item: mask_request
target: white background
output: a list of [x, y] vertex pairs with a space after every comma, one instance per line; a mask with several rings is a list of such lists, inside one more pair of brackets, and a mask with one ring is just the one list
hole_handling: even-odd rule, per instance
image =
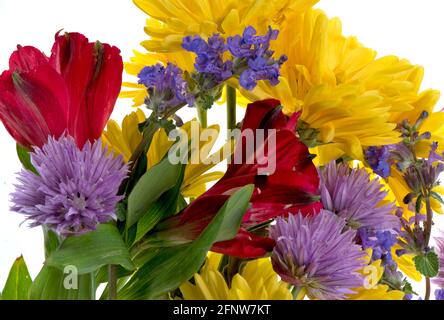
[[[60, 29], [84, 33], [91, 40], [98, 40], [118, 46], [122, 50], [123, 60], [128, 61], [134, 48], [140, 50], [139, 43], [146, 38], [143, 29], [146, 16], [134, 6], [130, 0], [0, 0], [0, 72], [7, 69], [9, 56], [18, 44], [35, 46], [49, 54], [54, 35]], [[321, 0], [317, 7], [324, 9], [330, 17], [339, 16], [343, 22], [343, 30], [346, 35], [357, 35], [362, 43], [378, 51], [380, 55], [394, 54], [409, 59], [412, 63], [423, 65], [425, 69], [424, 88], [432, 88], [444, 91], [444, 0]], [[40, 228], [30, 229], [25, 225], [20, 226], [23, 217], [9, 212], [9, 195], [12, 190], [16, 172], [21, 169], [15, 153], [15, 143], [0, 124], [0, 290], [5, 282], [9, 269], [15, 258], [23, 254], [27, 262], [32, 277], [36, 276], [43, 262], [43, 245]], [[123, 116], [131, 111], [129, 99], [118, 102], [112, 117], [120, 122]], [[209, 119], [210, 124], [224, 118], [224, 107], [212, 109]], [[181, 115], [187, 120], [194, 116], [189, 109]], [[437, 217], [438, 227], [443, 227], [444, 217]], [[423, 292], [422, 286], [416, 287], [418, 292]], [[438, 108], [443, 108], [442, 99], [438, 104]]]

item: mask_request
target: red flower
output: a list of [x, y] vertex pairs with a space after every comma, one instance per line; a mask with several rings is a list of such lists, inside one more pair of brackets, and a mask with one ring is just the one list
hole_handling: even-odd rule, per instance
[[[184, 241], [193, 240], [205, 228], [231, 194], [240, 188], [248, 184], [254, 184], [255, 188], [250, 206], [245, 215], [240, 230], [233, 240], [216, 243], [213, 247], [213, 251], [243, 258], [253, 258], [261, 256], [273, 249], [274, 241], [251, 231], [262, 224], [277, 217], [300, 212], [304, 214], [312, 214], [318, 212], [321, 208], [318, 195], [319, 178], [316, 168], [312, 162], [308, 149], [296, 136], [295, 131], [298, 115], [288, 118], [279, 109], [280, 102], [273, 99], [254, 103], [248, 106], [242, 128], [242, 134], [246, 133], [247, 129], [251, 129], [255, 136], [259, 133], [258, 129], [265, 129], [264, 142], [256, 147], [253, 155], [249, 155], [245, 139], [240, 139], [233, 154], [235, 159], [241, 155], [244, 160], [241, 164], [230, 164], [228, 170], [222, 179], [199, 198], [194, 201], [178, 215], [166, 221], [163, 226], [168, 228], [164, 235], [174, 235], [176, 241], [181, 236]], [[258, 170], [264, 162], [264, 158], [268, 160], [276, 159], [275, 170], [267, 175], [260, 175]], [[272, 143], [275, 138], [276, 143], [274, 149]], [[256, 152], [262, 149], [268, 152]], [[162, 237], [161, 233], [157, 235], [158, 239]], [[275, 129], [270, 131], [266, 129]]]
[[65, 131], [76, 139], [78, 145], [82, 146], [88, 140], [93, 141], [100, 137], [116, 101], [121, 85], [123, 65], [119, 49], [106, 44], [92, 43], [84, 36], [78, 33], [67, 33], [63, 35], [56, 35], [50, 58], [36, 48], [29, 46], [19, 48], [10, 56], [9, 69], [0, 74], [0, 119], [13, 138], [20, 144], [28, 148], [35, 146], [41, 147], [47, 140], [48, 136], [58, 137]]

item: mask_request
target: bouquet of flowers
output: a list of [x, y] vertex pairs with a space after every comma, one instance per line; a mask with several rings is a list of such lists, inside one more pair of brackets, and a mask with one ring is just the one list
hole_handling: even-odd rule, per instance
[[[33, 46], [20, 46], [10, 55], [9, 68], [0, 75], [0, 120], [17, 144], [17, 155], [23, 166], [11, 197], [11, 211], [22, 215], [30, 227], [42, 227], [46, 260], [38, 275], [32, 280], [23, 257], [16, 259], [0, 297], [4, 299], [245, 299], [286, 300], [315, 299], [386, 300], [419, 299], [412, 281], [423, 281], [426, 290], [422, 299], [444, 299], [444, 237], [433, 233], [434, 220], [442, 210], [444, 189], [439, 185], [439, 176], [444, 170], [444, 112], [433, 112], [440, 93], [434, 90], [420, 91], [423, 69], [395, 56], [377, 57], [375, 51], [362, 45], [356, 38], [342, 35], [341, 22], [312, 7], [318, 0], [132, 0], [148, 17], [145, 30], [149, 38], [142, 43], [145, 52], [135, 52], [130, 62], [123, 64], [119, 48], [73, 32], [58, 32], [49, 56]], [[226, 106], [227, 136], [222, 148], [213, 150], [221, 130], [218, 124], [209, 125], [207, 114]], [[135, 109], [119, 124], [109, 119], [118, 97], [132, 99]], [[186, 123], [178, 114], [185, 111], [197, 117]], [[123, 71], [134, 77], [134, 82], [122, 82]], [[236, 112], [236, 106], [246, 107], [243, 119]]]

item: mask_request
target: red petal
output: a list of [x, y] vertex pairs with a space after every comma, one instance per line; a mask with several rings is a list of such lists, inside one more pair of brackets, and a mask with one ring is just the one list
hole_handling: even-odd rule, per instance
[[238, 234], [234, 239], [227, 241], [215, 243], [212, 248], [212, 251], [244, 259], [257, 258], [263, 256], [268, 252], [272, 251], [275, 244], [274, 240], [270, 238], [257, 236], [249, 232], [244, 229], [240, 229]]
[[12, 53], [9, 60], [9, 67], [12, 73], [16, 71], [20, 73], [30, 71], [34, 69], [40, 65], [48, 63], [48, 58], [39, 50], [34, 47], [30, 46], [24, 46], [26, 47], [17, 46], [17, 50]]
[[62, 79], [59, 74], [48, 65], [42, 64], [29, 72], [20, 74], [19, 73], [2, 75], [2, 80], [5, 84], [0, 86], [5, 89], [0, 91], [0, 112], [2, 120], [10, 133], [19, 143], [29, 148], [32, 146], [41, 146], [46, 142], [49, 135], [59, 136], [66, 130], [67, 108], [69, 102], [66, 88]]

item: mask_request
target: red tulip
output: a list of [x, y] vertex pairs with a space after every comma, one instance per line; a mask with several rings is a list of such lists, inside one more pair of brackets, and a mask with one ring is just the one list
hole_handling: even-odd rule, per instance
[[13, 138], [20, 144], [28, 148], [35, 146], [41, 147], [47, 140], [49, 135], [58, 137], [65, 132], [74, 137], [80, 148], [88, 140], [93, 141], [99, 138], [110, 116], [120, 90], [121, 85], [123, 65], [119, 49], [106, 44], [92, 43], [84, 36], [78, 33], [67, 33], [63, 35], [56, 35], [50, 58], [37, 49], [29, 46], [24, 47], [18, 46], [17, 50], [10, 56], [9, 69], [0, 74], [0, 119]]
[[[157, 239], [168, 238], [171, 234], [176, 241], [186, 242], [195, 239], [208, 224], [232, 193], [248, 184], [254, 184], [255, 188], [249, 208], [244, 216], [240, 231], [233, 240], [216, 243], [213, 247], [213, 251], [243, 258], [253, 258], [262, 256], [273, 249], [274, 240], [253, 231], [263, 224], [279, 216], [298, 213], [313, 214], [321, 209], [318, 193], [319, 177], [307, 147], [299, 140], [295, 132], [298, 115], [288, 118], [279, 109], [280, 102], [273, 99], [254, 103], [248, 106], [242, 128], [242, 133], [247, 129], [253, 129], [253, 133], [258, 129], [276, 129], [265, 138], [263, 145], [256, 145], [256, 150], [263, 148], [267, 150], [272, 138], [276, 138], [276, 146], [275, 150], [270, 149], [266, 155], [269, 159], [275, 156], [276, 162], [275, 171], [267, 175], [258, 175], [259, 164], [261, 159], [255, 158], [254, 163], [245, 161], [240, 164], [231, 164], [223, 178], [205, 193], [194, 201], [178, 215], [166, 221], [162, 224], [166, 230], [155, 235]], [[234, 159], [241, 154], [243, 159], [247, 159], [245, 140], [240, 139], [234, 153]]]

